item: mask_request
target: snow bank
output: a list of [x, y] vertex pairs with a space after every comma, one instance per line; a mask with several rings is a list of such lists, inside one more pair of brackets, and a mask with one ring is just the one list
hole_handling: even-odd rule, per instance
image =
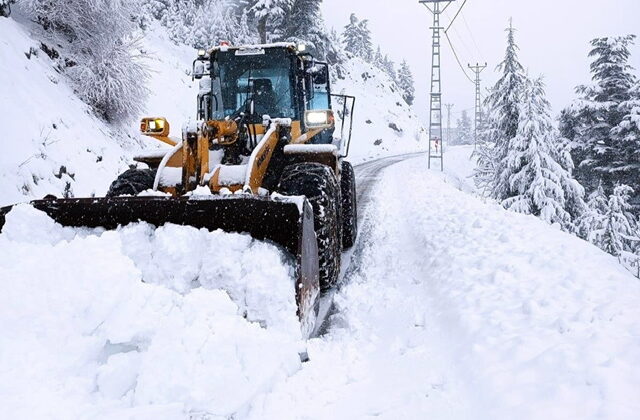
[[[358, 58], [346, 61], [344, 78], [333, 80], [333, 93], [351, 95], [356, 97], [353, 132], [350, 154], [350, 162], [359, 163], [381, 157], [428, 150], [428, 136], [426, 131], [412, 107], [408, 106], [402, 97], [401, 93], [386, 73], [374, 66]], [[336, 136], [339, 136], [340, 123], [337, 123]], [[334, 103], [334, 109], [341, 112], [338, 105]]]
[[370, 217], [363, 228], [364, 251], [354, 259], [359, 268], [337, 298], [339, 313], [333, 320], [329, 335], [312, 343], [309, 350], [310, 361], [304, 369], [255, 402], [250, 418], [273, 419], [285, 411], [290, 419], [315, 418], [349, 419], [353, 418], [508, 419], [616, 419], [635, 419], [640, 408], [640, 283], [608, 255], [588, 243], [560, 231], [535, 218], [513, 213], [459, 191], [437, 172], [429, 172], [422, 157], [387, 169], [373, 196]]
[[143, 222], [113, 231], [64, 228], [31, 207], [22, 204], [9, 213], [0, 241], [0, 403], [7, 418], [53, 419], [84, 418], [187, 418], [204, 412], [209, 418], [226, 417], [242, 411], [255, 395], [269, 389], [271, 384], [299, 369], [300, 327], [297, 319], [292, 266], [275, 246], [253, 240], [245, 235], [168, 225], [155, 230]]

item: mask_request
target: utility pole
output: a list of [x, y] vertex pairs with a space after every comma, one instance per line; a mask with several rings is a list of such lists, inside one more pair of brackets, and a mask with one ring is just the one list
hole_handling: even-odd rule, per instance
[[[444, 170], [443, 159], [442, 138], [442, 102], [441, 69], [441, 31], [445, 29], [440, 26], [440, 15], [456, 0], [419, 0], [433, 15], [432, 37], [432, 57], [430, 99], [429, 146], [428, 168], [430, 169], [432, 159], [440, 160], [440, 167], [442, 171]], [[446, 4], [442, 8], [442, 2]]]
[[447, 145], [449, 146], [452, 144], [451, 139], [451, 110], [454, 106], [454, 104], [444, 104], [447, 109]]
[[474, 72], [475, 76], [475, 111], [474, 134], [474, 151], [477, 147], [478, 137], [478, 129], [482, 124], [483, 115], [482, 111], [481, 90], [481, 82], [480, 75], [483, 70], [487, 68], [487, 63], [480, 65], [478, 63], [474, 66], [468, 65], [469, 68]]

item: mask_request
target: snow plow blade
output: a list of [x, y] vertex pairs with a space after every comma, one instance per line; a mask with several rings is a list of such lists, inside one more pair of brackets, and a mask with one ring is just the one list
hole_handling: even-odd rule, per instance
[[[128, 224], [142, 221], [159, 227], [168, 223], [206, 229], [212, 231], [219, 229], [228, 232], [247, 233], [255, 239], [270, 241], [287, 250], [297, 260], [296, 296], [299, 316], [305, 336], [312, 331], [315, 318], [315, 305], [319, 294], [318, 253], [314, 224], [313, 211], [308, 201], [285, 197], [272, 199], [252, 196], [236, 196], [226, 197], [212, 196], [204, 199], [161, 197], [122, 197], [37, 200], [29, 203], [35, 208], [44, 212], [62, 226], [114, 229]], [[6, 214], [11, 210], [11, 206], [0, 209], [0, 230], [4, 227]]]

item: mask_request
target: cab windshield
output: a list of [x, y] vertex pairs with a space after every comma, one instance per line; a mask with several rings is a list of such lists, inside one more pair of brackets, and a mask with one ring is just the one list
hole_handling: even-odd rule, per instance
[[260, 120], [264, 114], [276, 118], [295, 118], [295, 111], [291, 75], [291, 62], [290, 55], [282, 49], [271, 49], [267, 48], [248, 52], [234, 50], [218, 53], [218, 71], [222, 100], [217, 112], [222, 111], [224, 117], [232, 116], [250, 109], [251, 102], [253, 102], [253, 115]]

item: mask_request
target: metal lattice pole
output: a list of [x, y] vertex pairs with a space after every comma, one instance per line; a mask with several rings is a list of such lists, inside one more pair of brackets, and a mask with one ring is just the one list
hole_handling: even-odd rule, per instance
[[454, 104], [444, 104], [447, 109], [447, 144], [449, 147], [452, 143], [451, 134], [451, 111], [454, 106]]
[[475, 66], [468, 65], [469, 68], [474, 72], [475, 76], [475, 110], [474, 133], [474, 151], [477, 147], [478, 137], [478, 129], [482, 126], [483, 114], [482, 110], [481, 87], [481, 82], [480, 75], [483, 70], [487, 67], [487, 62], [483, 65], [476, 64]]
[[[440, 26], [440, 16], [454, 0], [419, 0], [433, 15], [432, 38], [432, 57], [430, 95], [429, 137], [428, 169], [431, 169], [431, 163], [433, 159], [440, 160], [440, 167], [443, 172], [444, 168], [444, 155], [442, 147], [443, 132], [442, 127], [442, 97], [441, 74], [441, 32], [444, 28]], [[442, 9], [441, 3], [446, 3]]]

